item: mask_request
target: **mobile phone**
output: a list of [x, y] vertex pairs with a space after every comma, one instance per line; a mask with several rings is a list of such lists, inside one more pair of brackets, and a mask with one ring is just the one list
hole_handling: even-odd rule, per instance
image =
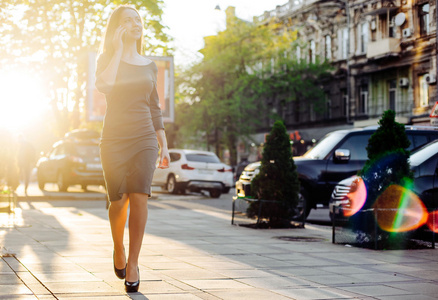
[[163, 169], [170, 167], [169, 166], [169, 162], [167, 158], [165, 157], [164, 156], [162, 163], [157, 167]]

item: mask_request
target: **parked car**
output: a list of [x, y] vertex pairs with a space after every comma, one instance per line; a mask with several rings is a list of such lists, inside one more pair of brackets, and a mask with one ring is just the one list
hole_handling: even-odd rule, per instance
[[[327, 207], [334, 187], [338, 182], [355, 174], [363, 167], [367, 159], [367, 153], [366, 148], [370, 137], [376, 130], [379, 126], [371, 126], [369, 127], [335, 131], [328, 134], [322, 139], [312, 148], [302, 156], [294, 157], [295, 164], [296, 164], [301, 186], [300, 195], [300, 206], [304, 208], [303, 212], [307, 217], [311, 209], [320, 206]], [[406, 126], [406, 132], [411, 144], [408, 150], [417, 148], [433, 140], [438, 139], [438, 128], [427, 126]], [[236, 191], [237, 195], [244, 196], [249, 194], [251, 181], [260, 166], [260, 162], [258, 162], [247, 166], [236, 184]]]
[[43, 191], [46, 183], [57, 183], [59, 191], [67, 191], [69, 186], [79, 184], [85, 190], [88, 185], [105, 185], [99, 151], [99, 146], [98, 135], [82, 130], [66, 134], [65, 138], [55, 143], [47, 155], [42, 156], [37, 163], [37, 177], [39, 188]]
[[244, 197], [251, 194], [251, 188], [250, 190], [252, 180], [260, 171], [261, 162], [259, 161], [257, 162], [251, 163], [246, 166], [235, 184], [236, 192], [237, 196], [242, 197]]
[[177, 194], [175, 193], [188, 191], [195, 192], [208, 191], [212, 198], [219, 198], [222, 193], [228, 193], [233, 184], [233, 172], [231, 167], [221, 162], [215, 153], [206, 151], [178, 149], [169, 149], [170, 159], [169, 169], [156, 169], [153, 178], [152, 184], [160, 186], [167, 190], [170, 193]]
[[[429, 211], [438, 208], [438, 140], [435, 140], [415, 151], [410, 157], [410, 163], [414, 176], [414, 181], [411, 190], [417, 195], [418, 195]], [[349, 219], [344, 216], [343, 208], [350, 209], [351, 201], [348, 196], [351, 190], [353, 182], [359, 178], [359, 177], [355, 175], [339, 182], [333, 190], [329, 204], [330, 218], [336, 217], [336, 220], [345, 221]]]

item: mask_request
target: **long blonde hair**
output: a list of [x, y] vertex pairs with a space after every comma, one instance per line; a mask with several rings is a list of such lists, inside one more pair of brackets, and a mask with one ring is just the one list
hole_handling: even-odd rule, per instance
[[[115, 51], [112, 42], [114, 35], [116, 30], [119, 25], [119, 22], [121, 17], [121, 13], [126, 9], [131, 9], [137, 12], [141, 20], [142, 24], [142, 28], [144, 27], [143, 20], [140, 15], [140, 14], [136, 8], [129, 5], [120, 5], [112, 12], [109, 18], [105, 31], [103, 39], [102, 39], [99, 51], [99, 56], [103, 55], [106, 59], [110, 60]], [[143, 33], [141, 37], [137, 42], [137, 53], [141, 54], [143, 46]]]

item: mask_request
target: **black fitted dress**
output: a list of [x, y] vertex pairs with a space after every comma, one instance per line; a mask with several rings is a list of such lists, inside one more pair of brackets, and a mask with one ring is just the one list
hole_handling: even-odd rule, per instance
[[[147, 65], [134, 65], [120, 61], [115, 83], [112, 87], [99, 80], [95, 81], [97, 89], [105, 94], [107, 106], [102, 134], [102, 138], [100, 146], [101, 158], [109, 201], [121, 200], [123, 193], [140, 193], [151, 194], [151, 184], [156, 165], [158, 154], [158, 146], [156, 131], [164, 128], [156, 85], [157, 73], [157, 65], [153, 62]], [[99, 58], [97, 65], [97, 74], [105, 69], [107, 65]]]

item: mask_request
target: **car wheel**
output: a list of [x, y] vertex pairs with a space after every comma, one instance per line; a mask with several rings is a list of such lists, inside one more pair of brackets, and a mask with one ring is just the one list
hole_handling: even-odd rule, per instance
[[218, 189], [213, 189], [209, 191], [210, 197], [213, 198], [219, 198], [221, 195], [221, 191]]
[[37, 177], [38, 185], [39, 189], [43, 191], [45, 187], [45, 182], [42, 175], [38, 175]]
[[175, 186], [177, 185], [176, 180], [174, 176], [175, 175], [170, 175], [168, 178], [166, 186], [167, 191], [172, 194], [176, 194], [178, 191], [177, 187]]
[[311, 208], [309, 204], [308, 199], [307, 193], [303, 187], [301, 187], [298, 197], [299, 197], [297, 206], [296, 207], [293, 211], [292, 216], [292, 220], [297, 221], [303, 221], [307, 218], [310, 213]]
[[224, 194], [228, 194], [230, 190], [230, 187], [226, 187], [222, 189], [224, 190], [222, 191]]
[[64, 192], [67, 191], [68, 187], [68, 185], [66, 181], [66, 179], [63, 173], [61, 171], [58, 175], [57, 181], [58, 189], [60, 192]]

